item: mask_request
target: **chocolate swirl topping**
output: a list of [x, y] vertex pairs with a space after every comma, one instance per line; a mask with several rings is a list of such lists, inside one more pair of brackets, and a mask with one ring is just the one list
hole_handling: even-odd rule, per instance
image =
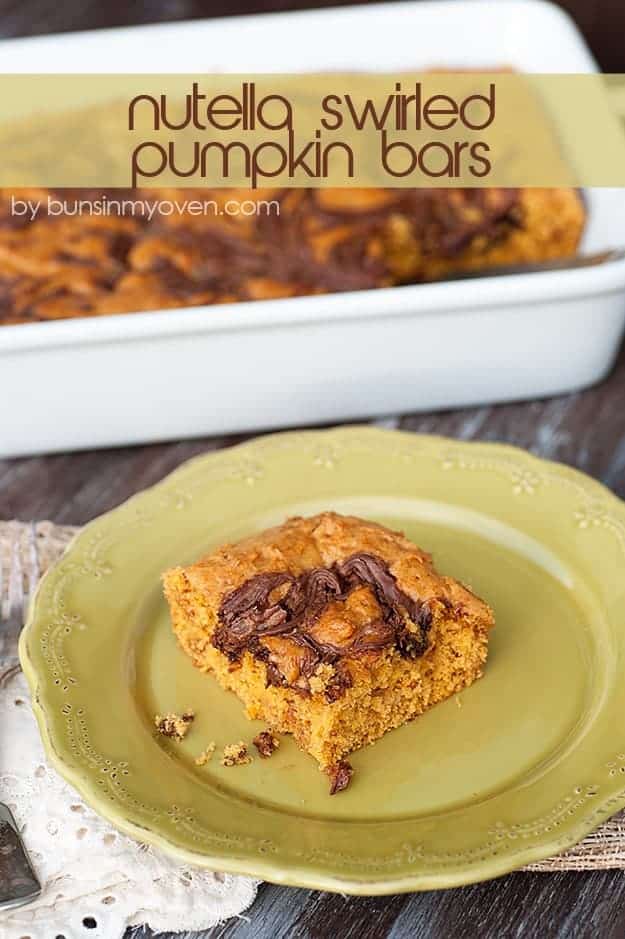
[[[432, 189], [358, 190], [322, 189], [281, 189], [265, 194], [278, 210], [231, 222], [219, 215], [200, 219], [183, 215], [177, 224], [157, 212], [153, 216], [147, 204], [156, 200], [154, 189], [49, 189], [47, 195], [77, 213], [79, 201], [103, 202], [118, 207], [105, 218], [80, 214], [58, 217], [47, 212], [48, 198], [43, 196], [36, 220], [11, 214], [11, 190], [0, 190], [0, 324], [109, 313], [357, 290], [432, 279], [431, 260], [453, 259], [475, 244], [481, 252], [524, 223], [520, 192], [513, 189]], [[212, 190], [179, 190], [179, 200], [219, 201], [222, 197]], [[411, 264], [399, 263], [396, 256], [414, 253], [418, 249]]]
[[[344, 666], [344, 659], [395, 646], [403, 658], [416, 659], [426, 651], [433, 616], [427, 604], [414, 600], [401, 590], [388, 566], [380, 557], [365, 553], [357, 553], [329, 568], [314, 568], [296, 577], [286, 572], [268, 572], [255, 575], [225, 597], [218, 613], [219, 623], [212, 637], [213, 645], [235, 663], [246, 650], [266, 664], [268, 684], [292, 687], [305, 693], [309, 692], [308, 680], [322, 662], [336, 666], [334, 678], [326, 688], [326, 700], [335, 701], [351, 683], [349, 672]], [[311, 631], [331, 602], [346, 600], [351, 591], [366, 585], [373, 591], [381, 612], [380, 618], [362, 626], [348, 644], [340, 646], [320, 641]], [[270, 652], [263, 639], [277, 636], [287, 638], [298, 646], [298, 679], [290, 685], [270, 657]]]

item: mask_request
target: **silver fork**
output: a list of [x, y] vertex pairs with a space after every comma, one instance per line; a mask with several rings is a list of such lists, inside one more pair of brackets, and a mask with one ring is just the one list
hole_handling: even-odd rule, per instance
[[40, 569], [37, 550], [37, 539], [35, 526], [32, 522], [29, 526], [15, 526], [16, 537], [10, 539], [11, 551], [8, 567], [0, 562], [0, 683], [6, 682], [20, 668], [17, 651], [19, 636], [40, 576]]
[[[40, 573], [37, 549], [35, 525], [31, 524], [25, 529], [16, 527], [16, 538], [10, 539], [11, 551], [8, 567], [0, 561], [0, 685], [9, 681], [20, 669], [16, 646]], [[23, 843], [16, 823], [8, 807], [0, 802], [0, 910], [15, 907], [30, 902], [40, 894], [41, 888]], [[22, 545], [17, 535], [18, 531], [24, 531]]]

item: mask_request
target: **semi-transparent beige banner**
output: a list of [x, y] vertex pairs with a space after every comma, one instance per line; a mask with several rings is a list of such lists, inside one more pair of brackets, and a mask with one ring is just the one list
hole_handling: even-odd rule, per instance
[[521, 75], [506, 71], [450, 73], [432, 71], [424, 74], [220, 75], [0, 75], [0, 187], [291, 187], [625, 186], [625, 75]]

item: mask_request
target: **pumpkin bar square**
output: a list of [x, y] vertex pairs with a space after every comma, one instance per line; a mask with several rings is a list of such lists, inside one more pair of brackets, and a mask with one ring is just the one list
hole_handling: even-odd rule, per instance
[[177, 640], [199, 670], [212, 673], [223, 688], [234, 691], [245, 705], [248, 718], [264, 720], [274, 733], [291, 733], [301, 748], [311, 754], [331, 779], [331, 792], [346, 788], [352, 773], [345, 757], [463, 689], [480, 677], [487, 657], [488, 635], [494, 621], [491, 609], [460, 582], [437, 573], [430, 557], [401, 534], [372, 522], [329, 512], [307, 518], [291, 518], [280, 526], [219, 549], [190, 566], [165, 572], [164, 587]]

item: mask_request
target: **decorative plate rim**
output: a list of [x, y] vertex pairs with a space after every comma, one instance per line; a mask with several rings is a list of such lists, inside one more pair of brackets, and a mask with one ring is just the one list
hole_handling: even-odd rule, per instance
[[[276, 860], [265, 859], [251, 848], [243, 858], [195, 852], [181, 846], [155, 829], [130, 818], [121, 807], [103, 797], [97, 788], [66, 762], [57, 748], [41, 695], [46, 676], [40, 675], [31, 658], [29, 642], [35, 629], [39, 599], [44, 588], [53, 577], [60, 562], [60, 557], [46, 572], [37, 586], [19, 642], [19, 657], [31, 694], [33, 708], [46, 754], [54, 768], [80, 795], [91, 808], [129, 837], [156, 847], [178, 861], [198, 867], [258, 878], [280, 885], [368, 896], [451, 888], [493, 879], [572, 848], [588, 834], [625, 806], [625, 788], [617, 784], [594, 805], [591, 816], [583, 816], [562, 835], [547, 836], [538, 844], [518, 849], [512, 854], [478, 859], [459, 871], [420, 872], [396, 877], [380, 875], [371, 878], [339, 877], [324, 873], [322, 861], [319, 866], [291, 864], [287, 870]], [[347, 425], [336, 428], [271, 433], [225, 448], [195, 456], [185, 461], [158, 482], [140, 491], [80, 528], [65, 548], [62, 558], [67, 558], [81, 541], [112, 516], [121, 515], [149, 493], [174, 488], [180, 477], [199, 465], [208, 464], [226, 453], [251, 452], [279, 441], [319, 440], [352, 438], [356, 435], [383, 437], [432, 448], [445, 447], [452, 451], [488, 454], [499, 459], [504, 455], [511, 464], [547, 469], [553, 477], [568, 481], [589, 495], [593, 502], [620, 516], [619, 521], [625, 532], [625, 505], [607, 486], [577, 469], [558, 462], [540, 457], [514, 445], [485, 441], [464, 441], [443, 436], [372, 427], [368, 425]]]

